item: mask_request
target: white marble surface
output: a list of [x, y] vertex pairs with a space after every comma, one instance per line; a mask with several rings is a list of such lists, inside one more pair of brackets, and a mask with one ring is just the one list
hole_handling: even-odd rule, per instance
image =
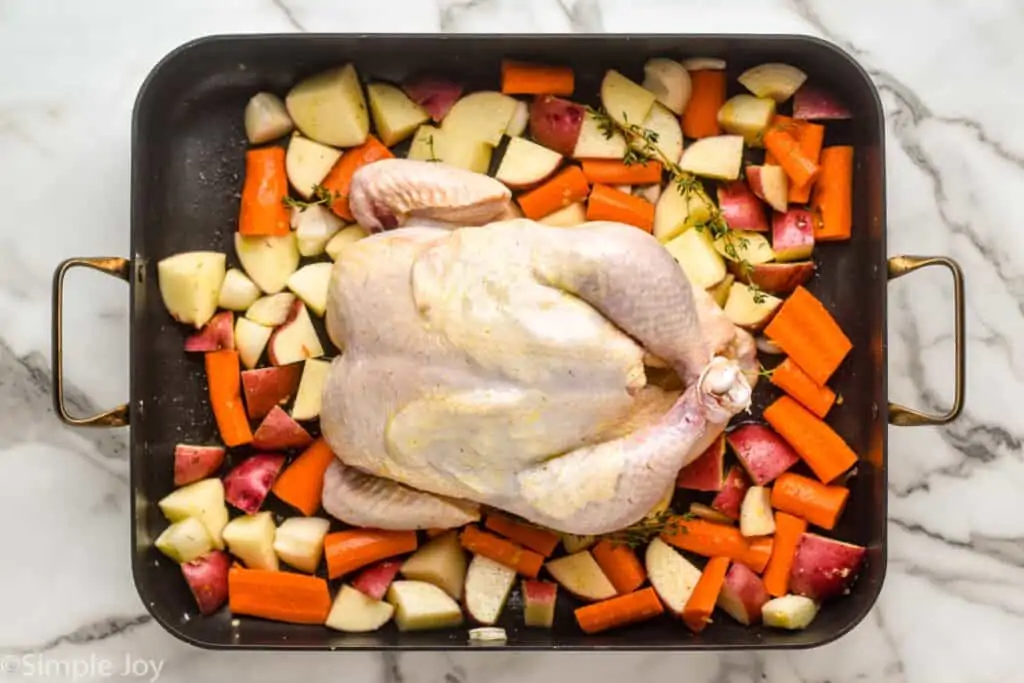
[[[338, 0], [244, 0], [149, 2], [122, 0], [4, 0], [0, 5], [0, 201], [4, 209], [0, 279], [0, 506], [5, 545], [0, 584], [0, 656], [35, 657], [36, 668], [12, 673], [10, 659], [0, 659], [0, 679], [42, 678], [41, 663], [109, 661], [116, 678], [126, 659], [162, 661], [161, 680], [331, 680], [389, 682], [545, 681], [568, 672], [572, 681], [685, 680], [691, 683], [906, 681], [925, 683], [1020, 681], [1019, 648], [1024, 639], [1024, 434], [1016, 394], [1024, 385], [1024, 204], [1009, 200], [1024, 189], [1024, 133], [1018, 130], [1024, 15], [1018, 0], [919, 0], [687, 2], [675, 0]], [[798, 32], [824, 36], [854, 52], [881, 87], [887, 116], [890, 252], [955, 254], [968, 273], [969, 399], [963, 418], [946, 429], [891, 429], [889, 574], [873, 614], [845, 639], [817, 650], [793, 653], [669, 655], [490, 654], [337, 655], [229, 654], [194, 650], [169, 637], [145, 615], [130, 578], [126, 435], [60, 428], [49, 407], [50, 275], [58, 260], [71, 255], [128, 255], [129, 122], [133, 98], [147, 71], [172, 47], [205, 33], [298, 31], [468, 32]], [[893, 399], [937, 408], [950, 398], [952, 349], [948, 282], [936, 272], [891, 285], [890, 379]], [[66, 372], [81, 405], [112, 405], [126, 397], [126, 290], [118, 283], [81, 273], [70, 288]], [[78, 680], [104, 678], [97, 664]]]

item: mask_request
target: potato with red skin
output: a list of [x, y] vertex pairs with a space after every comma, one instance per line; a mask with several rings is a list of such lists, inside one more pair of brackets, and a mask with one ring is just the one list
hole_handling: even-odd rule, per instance
[[267, 414], [253, 435], [252, 447], [263, 450], [282, 450], [290, 448], [304, 448], [313, 442], [313, 437], [278, 405], [274, 405]]
[[700, 456], [680, 471], [677, 480], [677, 488], [700, 491], [721, 491], [723, 484], [725, 441], [724, 434], [716, 439]]
[[786, 212], [788, 204], [789, 180], [782, 168], [776, 165], [751, 165], [746, 167], [746, 176], [753, 193], [772, 207], [775, 212]]
[[362, 570], [352, 582], [352, 587], [375, 600], [382, 600], [386, 594], [389, 587], [401, 568], [403, 560], [389, 559], [370, 566]]
[[793, 118], [799, 120], [837, 120], [853, 118], [850, 110], [832, 94], [820, 88], [804, 83], [795, 93], [793, 97]]
[[215, 612], [226, 602], [228, 595], [228, 573], [231, 563], [231, 559], [227, 553], [221, 550], [213, 550], [197, 558], [181, 565], [182, 572], [201, 614], [209, 615]]
[[756, 285], [763, 291], [769, 294], [782, 295], [791, 293], [799, 286], [803, 285], [811, 279], [815, 272], [815, 265], [813, 261], [801, 261], [785, 263], [766, 263], [753, 265], [752, 268], [745, 268], [741, 263], [729, 262], [728, 267], [735, 277], [743, 283]]
[[728, 433], [727, 441], [754, 485], [765, 486], [798, 462], [800, 456], [771, 428], [758, 424], [745, 424]]
[[530, 107], [529, 132], [534, 141], [565, 156], [572, 156], [582, 127], [585, 111], [584, 107], [568, 100], [549, 95], [535, 97]]
[[223, 463], [225, 455], [225, 448], [220, 446], [199, 446], [184, 444], [176, 444], [174, 454], [174, 486], [183, 486], [206, 478], [213, 474]]
[[804, 533], [797, 548], [790, 574], [789, 589], [791, 593], [805, 596], [819, 602], [847, 593], [862, 566], [866, 552], [863, 547], [811, 533]]
[[424, 109], [430, 116], [434, 122], [440, 122], [447, 114], [450, 109], [461, 96], [463, 91], [462, 85], [448, 79], [422, 74], [411, 79], [403, 85], [402, 89], [406, 95]]
[[731, 565], [726, 575], [725, 580], [718, 598], [717, 605], [740, 623], [747, 626], [761, 622], [761, 607], [771, 599], [760, 576], [748, 567], [738, 562]]
[[750, 485], [750, 481], [739, 466], [733, 466], [727, 474], [721, 490], [712, 501], [711, 507], [721, 513], [734, 520], [739, 520], [742, 502]]
[[234, 315], [231, 311], [223, 311], [216, 314], [198, 331], [186, 338], [183, 349], [187, 352], [211, 352], [226, 349], [235, 350]]
[[772, 230], [772, 245], [777, 261], [783, 262], [794, 261], [803, 261], [811, 258], [815, 244], [813, 231], [814, 219], [810, 211], [802, 208], [793, 208], [782, 214], [777, 213], [773, 215]]
[[284, 455], [268, 454], [257, 454], [248, 458], [232, 469], [224, 479], [225, 501], [247, 514], [255, 514], [261, 507], [284, 463], [285, 459]]
[[768, 232], [769, 228], [764, 205], [743, 180], [736, 180], [720, 184], [717, 190], [720, 214], [730, 229], [759, 232]]
[[522, 586], [524, 624], [528, 627], [551, 628], [554, 620], [558, 585], [552, 582], [540, 580], [523, 579]]
[[291, 365], [267, 367], [241, 371], [241, 378], [248, 416], [252, 419], [259, 419], [264, 417], [275, 407], [288, 401], [295, 393], [301, 377], [303, 367], [300, 363]]

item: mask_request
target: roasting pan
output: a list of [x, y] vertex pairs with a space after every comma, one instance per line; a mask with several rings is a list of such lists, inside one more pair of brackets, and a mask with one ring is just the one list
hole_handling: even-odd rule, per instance
[[[53, 344], [55, 410], [64, 422], [75, 426], [130, 427], [133, 575], [141, 599], [158, 623], [180, 639], [202, 647], [252, 649], [468, 649], [467, 628], [402, 634], [391, 625], [372, 635], [345, 635], [321, 627], [289, 625], [250, 618], [233, 619], [226, 609], [209, 619], [200, 616], [176, 565], [152, 548], [152, 541], [166, 524], [154, 502], [172, 489], [173, 448], [176, 442], [216, 443], [217, 431], [208, 402], [201, 356], [182, 353], [183, 330], [164, 310], [158, 290], [154, 263], [176, 252], [200, 249], [224, 250], [233, 266], [232, 234], [235, 230], [245, 148], [242, 112], [249, 96], [262, 89], [284, 94], [299, 77], [352, 60], [363, 78], [397, 80], [423, 64], [456, 75], [474, 88], [497, 88], [500, 58], [513, 57], [572, 65], [577, 72], [577, 98], [595, 105], [601, 74], [610, 67], [640, 81], [644, 60], [655, 55], [721, 57], [728, 61], [730, 89], [740, 71], [763, 61], [786, 61], [806, 71], [814, 82], [828, 85], [854, 112], [852, 121], [829, 124], [827, 144], [855, 144], [853, 239], [849, 243], [816, 248], [819, 271], [809, 288], [827, 304], [855, 346], [831, 382], [845, 400], [828, 420], [861, 457], [848, 509], [834, 536], [868, 547], [867, 562], [850, 595], [827, 605], [807, 630], [795, 633], [741, 626], [723, 617], [696, 636], [669, 616], [594, 636], [583, 635], [572, 616], [574, 601], [561, 591], [553, 630], [523, 628], [519, 597], [514, 592], [500, 622], [510, 636], [502, 648], [589, 650], [686, 650], [814, 647], [844, 635], [868, 613], [882, 586], [886, 561], [886, 425], [933, 425], [947, 423], [959, 414], [964, 396], [964, 302], [961, 269], [948, 257], [886, 256], [884, 121], [878, 93], [866, 73], [847, 53], [813, 37], [778, 35], [532, 35], [322, 35], [210, 36], [177, 48], [154, 68], [138, 94], [131, 126], [131, 257], [77, 258], [61, 262], [54, 275]], [[130, 397], [126, 404], [95, 416], [70, 416], [62, 400], [61, 311], [63, 277], [76, 265], [93, 268], [125, 280], [130, 288]], [[944, 415], [931, 415], [887, 402], [886, 282], [931, 264], [946, 267], [953, 278], [956, 353], [954, 406]], [[755, 415], [778, 394], [763, 380], [755, 393]]]

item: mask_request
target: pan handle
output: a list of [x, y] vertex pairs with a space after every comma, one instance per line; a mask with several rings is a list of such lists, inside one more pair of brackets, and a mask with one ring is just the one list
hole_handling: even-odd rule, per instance
[[128, 282], [130, 277], [130, 263], [128, 259], [116, 257], [97, 257], [93, 258], [73, 258], [63, 261], [55, 271], [53, 281], [52, 361], [53, 365], [52, 375], [54, 408], [59, 418], [66, 424], [74, 426], [92, 426], [117, 427], [129, 425], [129, 404], [123, 404], [105, 412], [85, 417], [74, 417], [68, 411], [64, 402], [62, 354], [62, 326], [63, 286], [64, 278], [68, 271], [76, 267], [84, 267], [94, 269]]
[[901, 426], [918, 426], [947, 424], [956, 418], [962, 410], [965, 396], [965, 302], [962, 270], [954, 260], [946, 257], [897, 256], [888, 259], [888, 277], [890, 281], [919, 269], [931, 266], [941, 266], [950, 271], [954, 286], [954, 310], [955, 314], [954, 329], [955, 361], [954, 369], [955, 377], [954, 402], [950, 410], [943, 414], [931, 414], [890, 402], [888, 407], [890, 424]]

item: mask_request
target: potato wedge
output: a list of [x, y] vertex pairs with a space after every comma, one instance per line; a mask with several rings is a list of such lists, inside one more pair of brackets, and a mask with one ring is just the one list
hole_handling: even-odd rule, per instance
[[298, 129], [306, 136], [318, 142], [336, 147], [353, 147], [365, 142], [369, 133], [370, 121], [366, 102], [355, 66], [350, 63], [311, 76], [299, 82], [288, 93], [285, 101], [287, 110]]

